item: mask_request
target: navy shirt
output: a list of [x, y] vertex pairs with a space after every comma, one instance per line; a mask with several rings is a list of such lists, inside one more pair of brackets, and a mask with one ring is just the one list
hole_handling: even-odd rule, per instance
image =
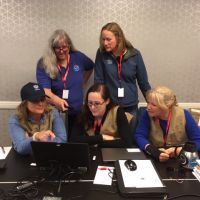
[[[151, 88], [148, 79], [146, 68], [143, 61], [142, 57], [140, 53], [137, 49], [130, 49], [129, 48], [122, 61], [122, 67], [120, 76], [121, 80], [121, 86], [118, 77], [118, 71], [117, 62], [113, 55], [110, 53], [102, 51], [102, 52], [98, 49], [96, 56], [94, 74], [94, 81], [96, 82], [105, 83], [108, 87], [112, 98], [115, 103], [120, 105], [123, 107], [137, 106], [138, 102], [138, 94], [137, 83], [143, 94], [145, 96], [146, 91], [147, 91]], [[124, 97], [118, 97], [118, 88], [120, 87], [124, 88]]]
[[[70, 57], [69, 72], [66, 81], [66, 89], [69, 90], [69, 96], [67, 101], [69, 105], [69, 112], [70, 114], [74, 114], [80, 111], [81, 107], [83, 103], [83, 79], [84, 71], [90, 70], [93, 69], [94, 65], [93, 61], [85, 55], [79, 51], [75, 51], [70, 53]], [[38, 83], [44, 88], [46, 88], [51, 89], [53, 93], [61, 98], [62, 98], [63, 88], [64, 90], [64, 84], [61, 79], [65, 74], [66, 72], [66, 68], [61, 66], [59, 72], [58, 77], [54, 79], [50, 78], [48, 74], [44, 71], [42, 60], [40, 59], [37, 65], [37, 68], [36, 75]]]

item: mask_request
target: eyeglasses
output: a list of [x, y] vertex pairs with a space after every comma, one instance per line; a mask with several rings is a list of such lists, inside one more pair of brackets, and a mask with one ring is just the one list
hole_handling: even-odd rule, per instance
[[89, 106], [87, 107], [93, 107], [91, 106], [97, 107], [101, 106], [105, 101], [101, 102], [96, 101], [92, 102], [93, 101], [88, 101], [87, 105]]
[[60, 46], [56, 46], [55, 45], [54, 50], [58, 52], [59, 51], [66, 51], [68, 47], [69, 46], [65, 46], [59, 47]]

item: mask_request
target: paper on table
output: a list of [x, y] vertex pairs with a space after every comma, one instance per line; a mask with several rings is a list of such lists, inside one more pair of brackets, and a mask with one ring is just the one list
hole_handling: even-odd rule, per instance
[[139, 148], [129, 148], [128, 147], [127, 152], [141, 152]]
[[137, 166], [137, 168], [135, 171], [131, 171], [126, 168], [124, 164], [125, 160], [120, 160], [119, 162], [125, 187], [147, 188], [158, 187], [164, 187], [164, 186], [161, 181], [150, 160], [134, 160]]
[[111, 185], [112, 183], [112, 179], [113, 175], [114, 167], [102, 166], [98, 166], [95, 177], [93, 184]]
[[[8, 146], [8, 147], [0, 147], [0, 160], [5, 159], [10, 151], [11, 149], [11, 146]], [[2, 148], [4, 148], [2, 149]], [[3, 149], [4, 149], [4, 150]]]

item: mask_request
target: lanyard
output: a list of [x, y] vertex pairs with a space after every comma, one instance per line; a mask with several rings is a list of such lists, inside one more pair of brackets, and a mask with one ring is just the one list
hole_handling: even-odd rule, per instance
[[[61, 77], [62, 81], [64, 85], [65, 90], [66, 88], [66, 80], [69, 73], [69, 69], [70, 59], [70, 54], [68, 54], [68, 58], [66, 70], [65, 75]], [[61, 69], [59, 65], [58, 64], [58, 68], [61, 74]]]
[[[93, 130], [95, 134], [98, 124], [98, 121], [95, 117], [93, 125]], [[100, 131], [102, 126], [102, 122], [101, 122], [99, 127], [99, 131]]]
[[166, 133], [163, 137], [164, 146], [166, 146], [166, 143], [169, 130], [170, 124], [171, 123], [172, 113], [170, 109], [167, 121], [166, 132]]
[[118, 79], [121, 83], [121, 76], [120, 78], [122, 67], [122, 61], [124, 53], [124, 51], [122, 51], [121, 55], [120, 53], [120, 58], [119, 63], [117, 60], [118, 74]]

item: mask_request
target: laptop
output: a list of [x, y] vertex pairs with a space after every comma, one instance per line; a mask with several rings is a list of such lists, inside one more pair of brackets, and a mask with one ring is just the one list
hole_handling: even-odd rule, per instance
[[50, 168], [50, 166], [64, 166], [69, 168], [70, 169], [79, 169], [83, 171], [87, 172], [89, 168], [89, 162], [90, 164], [89, 157], [89, 148], [88, 144], [82, 143], [64, 143], [46, 142], [42, 142], [32, 141], [31, 143], [33, 155], [35, 162], [38, 167], [46, 168]]
[[148, 158], [146, 156], [140, 149], [136, 148], [103, 148], [101, 149], [103, 162], [115, 162], [117, 160], [125, 160], [129, 159], [134, 160], [132, 159], [143, 160]]

